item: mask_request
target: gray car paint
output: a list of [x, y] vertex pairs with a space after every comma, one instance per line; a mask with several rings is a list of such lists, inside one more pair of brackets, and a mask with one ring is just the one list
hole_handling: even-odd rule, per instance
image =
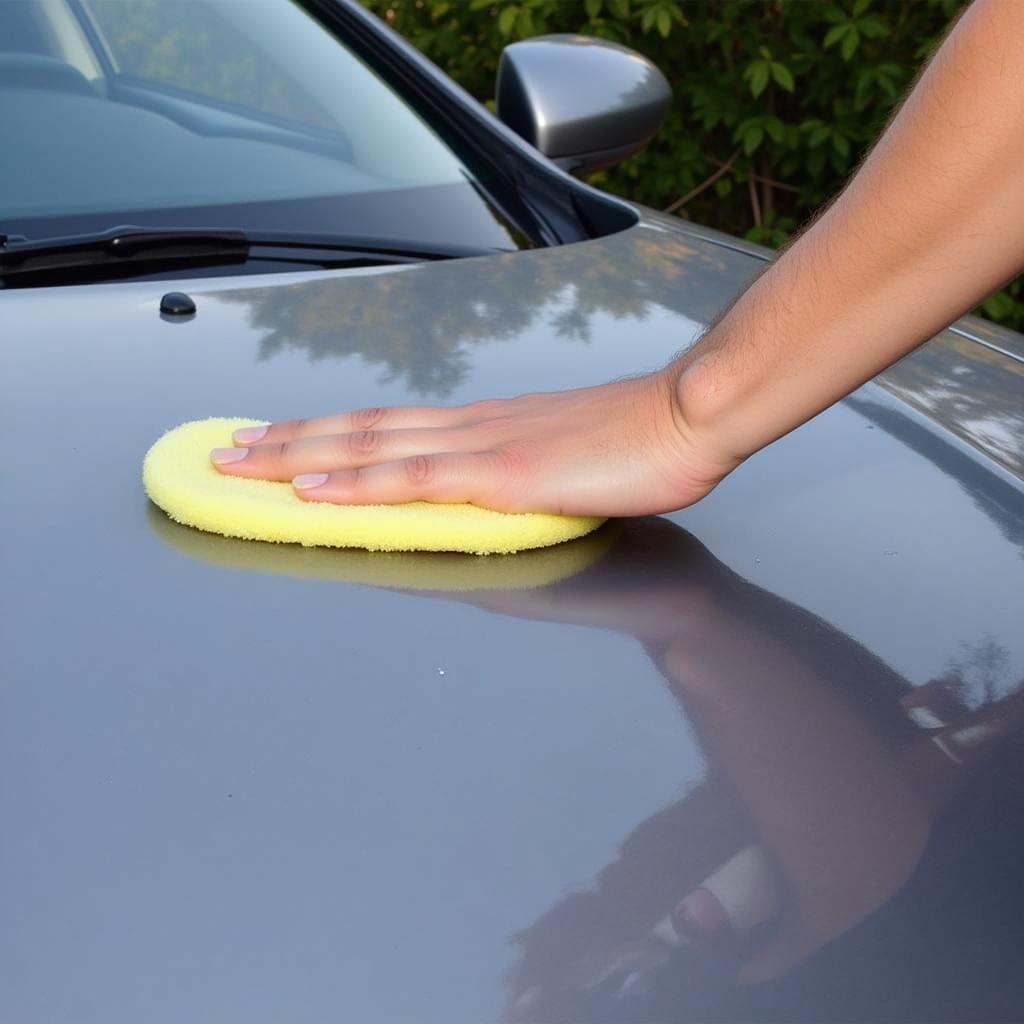
[[[1022, 362], [950, 333], [748, 462], [694, 509], [606, 528], [565, 555], [594, 564], [546, 589], [499, 590], [522, 561], [297, 550], [209, 537], [172, 524], [146, 502], [139, 479], [143, 452], [168, 427], [208, 414], [280, 418], [398, 402], [451, 402], [592, 383], [658, 365], [691, 341], [759, 267], [756, 259], [652, 214], [630, 231], [577, 245], [403, 268], [9, 291], [0, 296], [0, 374], [4, 387], [3, 652], [1, 1019], [16, 1023], [580, 1020], [1011, 1020], [1020, 1018], [1020, 742], [1014, 690], [1024, 676], [1024, 499], [1021, 480]], [[734, 979], [766, 936], [685, 955], [627, 996], [616, 995], [648, 930], [723, 860], [754, 842], [776, 862], [795, 959], [773, 981], [739, 987]], [[960, 682], [964, 708], [994, 716], [1002, 743], [958, 767], [906, 715], [907, 694], [941, 675]], [[184, 324], [160, 319], [158, 300], [171, 287], [193, 295], [199, 314]], [[461, 572], [496, 589], [445, 590]]]

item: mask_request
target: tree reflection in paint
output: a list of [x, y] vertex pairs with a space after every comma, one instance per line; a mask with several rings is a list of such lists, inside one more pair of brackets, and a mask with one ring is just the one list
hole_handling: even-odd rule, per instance
[[402, 270], [336, 278], [268, 291], [227, 296], [228, 300], [250, 303], [250, 325], [263, 333], [259, 353], [264, 360], [283, 352], [305, 352], [312, 361], [356, 357], [382, 368], [385, 381], [402, 380], [410, 390], [424, 397], [444, 399], [463, 381], [472, 363], [472, 348], [479, 343], [510, 342], [530, 330], [546, 329], [554, 340], [588, 344], [596, 316], [622, 321], [624, 344], [657, 305], [703, 323], [710, 321], [760, 265], [715, 248], [647, 230], [596, 241], [542, 250], [416, 266]]

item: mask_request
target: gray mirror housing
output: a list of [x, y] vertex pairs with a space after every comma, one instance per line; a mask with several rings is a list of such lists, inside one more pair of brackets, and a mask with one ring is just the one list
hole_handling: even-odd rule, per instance
[[497, 72], [497, 115], [520, 136], [565, 169], [580, 174], [611, 164], [642, 148], [659, 130], [671, 102], [671, 89], [664, 75], [651, 61], [631, 49], [606, 41], [583, 36], [558, 34], [539, 37], [511, 44], [503, 50]]

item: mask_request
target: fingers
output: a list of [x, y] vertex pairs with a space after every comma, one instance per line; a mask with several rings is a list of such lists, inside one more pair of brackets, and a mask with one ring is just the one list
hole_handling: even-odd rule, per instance
[[435, 452], [458, 451], [472, 444], [474, 439], [465, 432], [461, 434], [453, 429], [410, 429], [406, 430], [370, 430], [261, 444], [246, 448], [214, 449], [210, 458], [221, 472], [230, 475], [288, 482], [302, 474], [328, 473], [340, 470], [353, 469]]
[[396, 461], [366, 467], [298, 476], [294, 481], [296, 492], [304, 500], [345, 504], [390, 504], [421, 500], [443, 503], [473, 503], [500, 510], [499, 486], [501, 478], [499, 459], [492, 453], [445, 452], [440, 454], [418, 455]]
[[240, 428], [234, 432], [233, 438], [236, 445], [247, 446], [258, 444], [279, 444], [318, 436], [401, 429], [439, 428], [465, 422], [467, 408], [421, 407], [384, 407], [367, 408], [320, 418], [290, 420], [264, 426]]

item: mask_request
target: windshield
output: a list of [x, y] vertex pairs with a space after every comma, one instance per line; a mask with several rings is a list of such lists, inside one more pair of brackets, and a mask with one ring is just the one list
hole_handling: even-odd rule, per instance
[[0, 0], [0, 132], [5, 144], [0, 166], [0, 233], [35, 238], [103, 230], [121, 224], [169, 227], [212, 225], [248, 230], [310, 231], [459, 243], [486, 249], [515, 249], [517, 233], [496, 211], [485, 182], [398, 95], [300, 5], [292, 0]]

